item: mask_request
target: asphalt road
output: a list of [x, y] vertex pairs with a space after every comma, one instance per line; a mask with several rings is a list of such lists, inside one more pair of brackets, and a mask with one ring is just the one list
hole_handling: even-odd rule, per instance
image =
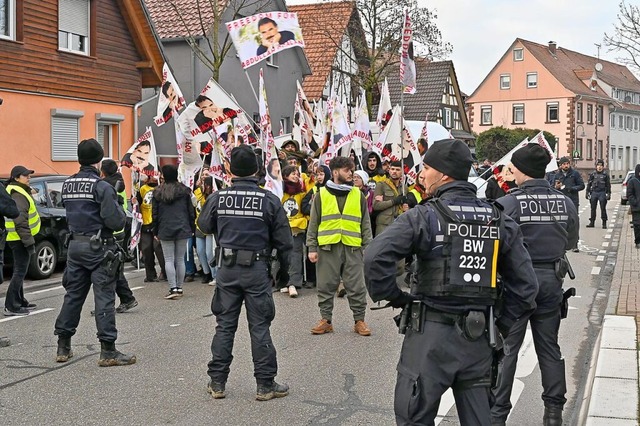
[[[209, 310], [213, 288], [197, 282], [185, 284], [185, 296], [180, 300], [165, 300], [166, 283], [143, 283], [141, 272], [132, 271], [127, 274], [140, 305], [130, 312], [116, 315], [119, 332], [118, 349], [138, 355], [138, 363], [133, 366], [98, 368], [99, 349], [94, 321], [89, 312], [93, 307], [92, 293], [88, 298], [76, 336], [72, 340], [74, 358], [67, 364], [55, 364], [56, 339], [53, 335], [53, 324], [61, 306], [64, 292], [59, 283], [60, 273], [47, 282], [27, 282], [25, 288], [26, 297], [39, 306], [29, 317], [0, 318], [0, 335], [9, 337], [13, 345], [0, 349], [0, 416], [3, 425], [44, 424], [158, 425], [163, 424], [190, 425], [220, 424], [235, 425], [389, 425], [394, 424], [393, 395], [396, 375], [395, 370], [402, 339], [390, 318], [395, 314], [389, 310], [369, 311], [366, 319], [373, 333], [370, 337], [357, 336], [352, 330], [353, 323], [346, 299], [336, 299], [333, 335], [312, 336], [309, 331], [319, 318], [316, 296], [312, 290], [301, 290], [297, 300], [280, 293], [273, 295], [278, 310], [271, 332], [278, 352], [279, 372], [277, 380], [291, 385], [291, 394], [286, 398], [265, 402], [256, 402], [248, 331], [245, 318], [241, 317], [234, 350], [235, 357], [224, 400], [212, 400], [205, 390], [208, 380], [206, 369], [215, 322]], [[606, 231], [599, 228], [585, 229], [589, 211], [581, 213], [581, 252], [569, 254], [578, 279], [566, 283], [577, 288], [579, 297], [571, 300], [572, 309], [561, 327], [561, 344], [566, 362], [568, 390], [564, 417], [567, 424], [575, 424], [584, 392], [581, 386], [586, 378], [594, 340], [604, 311], [612, 269], [607, 259], [615, 257], [616, 247], [602, 248], [602, 241], [615, 241], [616, 230], [610, 239], [604, 238]], [[539, 373], [532, 344], [529, 337], [521, 353], [514, 394], [515, 404], [508, 425], [536, 425], [541, 423], [543, 409]], [[440, 424], [458, 424], [452, 398], [447, 393], [441, 402]], [[616, 193], [609, 205], [611, 218], [619, 197]], [[628, 226], [628, 219], [619, 214], [618, 226]], [[603, 268], [595, 274], [593, 267]]]

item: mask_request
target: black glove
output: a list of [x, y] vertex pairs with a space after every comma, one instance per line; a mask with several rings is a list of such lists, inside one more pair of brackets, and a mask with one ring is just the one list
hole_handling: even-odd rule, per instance
[[586, 193], [585, 196], [587, 200], [590, 200], [591, 196], [591, 195], [590, 193]]
[[35, 249], [35, 245], [31, 245], [27, 247], [25, 247], [27, 252], [30, 256], [35, 256], [36, 252]]
[[403, 308], [408, 304], [413, 302], [416, 298], [410, 294], [406, 292], [401, 292], [401, 296], [397, 297], [394, 299], [389, 301], [389, 305], [393, 307], [394, 308]]
[[506, 339], [508, 337], [510, 329], [513, 324], [513, 320], [511, 320], [505, 316], [502, 316], [496, 320], [496, 325], [502, 337]]
[[400, 205], [406, 203], [407, 201], [406, 202], [407, 197], [403, 195], [398, 195], [400, 196], [396, 196], [393, 200], [393, 204], [396, 205]]
[[606, 200], [610, 200], [611, 196], [610, 192], [609, 194], [608, 192], [606, 195]]

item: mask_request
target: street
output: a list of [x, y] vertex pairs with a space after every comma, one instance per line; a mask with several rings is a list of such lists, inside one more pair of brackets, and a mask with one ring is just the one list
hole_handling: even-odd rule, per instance
[[[99, 349], [94, 320], [89, 314], [93, 307], [92, 292], [85, 305], [78, 331], [72, 340], [74, 356], [69, 363], [55, 364], [56, 338], [53, 334], [53, 325], [62, 303], [64, 292], [58, 280], [44, 287], [33, 281], [25, 285], [25, 296], [38, 307], [29, 317], [0, 317], [0, 336], [8, 336], [12, 346], [0, 348], [0, 417], [3, 425], [42, 424], [150, 425], [163, 424], [192, 425], [219, 424], [237, 425], [306, 424], [346, 425], [394, 425], [393, 397], [396, 375], [395, 369], [402, 340], [392, 320], [392, 310], [368, 311], [366, 319], [373, 333], [371, 337], [360, 337], [352, 331], [353, 323], [346, 299], [335, 299], [333, 334], [314, 336], [309, 331], [320, 317], [314, 291], [303, 289], [295, 300], [282, 293], [274, 293], [277, 312], [271, 331], [278, 354], [279, 372], [277, 380], [291, 385], [289, 397], [267, 402], [255, 402], [255, 386], [246, 319], [241, 315], [225, 400], [212, 400], [206, 391], [208, 380], [206, 370], [215, 323], [210, 311], [213, 288], [198, 281], [184, 285], [184, 298], [165, 301], [166, 283], [143, 283], [144, 272], [132, 270], [126, 274], [140, 304], [133, 311], [116, 315], [119, 334], [117, 348], [138, 357], [137, 365], [116, 368], [98, 368]], [[625, 208], [619, 206], [619, 184], [615, 184], [612, 199], [609, 203], [609, 229], [593, 228], [585, 228], [589, 215], [588, 203], [581, 192], [580, 253], [568, 253], [577, 278], [565, 281], [565, 288], [575, 287], [579, 296], [571, 299], [569, 317], [562, 322], [560, 343], [565, 357], [568, 389], [564, 414], [565, 424], [576, 425], [594, 342], [607, 302], [608, 290], [620, 227], [629, 226]], [[520, 356], [513, 397], [514, 408], [508, 425], [536, 425], [541, 423], [543, 410], [539, 370], [529, 332]], [[458, 424], [452, 396], [449, 391], [442, 400], [438, 422], [443, 425]], [[6, 291], [7, 281], [0, 290]]]

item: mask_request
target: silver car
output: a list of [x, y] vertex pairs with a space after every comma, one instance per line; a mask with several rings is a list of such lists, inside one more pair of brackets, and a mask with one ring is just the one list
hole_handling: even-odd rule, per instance
[[627, 194], [627, 184], [629, 180], [633, 176], [635, 172], [633, 171], [628, 171], [628, 172], [622, 183], [621, 192], [621, 204], [626, 205], [628, 201]]

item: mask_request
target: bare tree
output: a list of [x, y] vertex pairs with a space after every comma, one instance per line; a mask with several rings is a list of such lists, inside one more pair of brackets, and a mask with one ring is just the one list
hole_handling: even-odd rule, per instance
[[640, 9], [637, 5], [627, 4], [624, 0], [619, 3], [618, 21], [614, 28], [614, 32], [610, 34], [605, 33], [604, 40], [610, 51], [616, 51], [625, 53], [625, 57], [615, 59], [620, 63], [632, 67], [636, 72], [640, 72]]
[[213, 79], [218, 81], [220, 76], [220, 69], [233, 44], [222, 20], [223, 16], [231, 16], [233, 20], [265, 11], [267, 6], [272, 2], [268, 0], [168, 0], [169, 6], [176, 14], [176, 18], [184, 28], [187, 42], [196, 56], [205, 66], [211, 70]]

